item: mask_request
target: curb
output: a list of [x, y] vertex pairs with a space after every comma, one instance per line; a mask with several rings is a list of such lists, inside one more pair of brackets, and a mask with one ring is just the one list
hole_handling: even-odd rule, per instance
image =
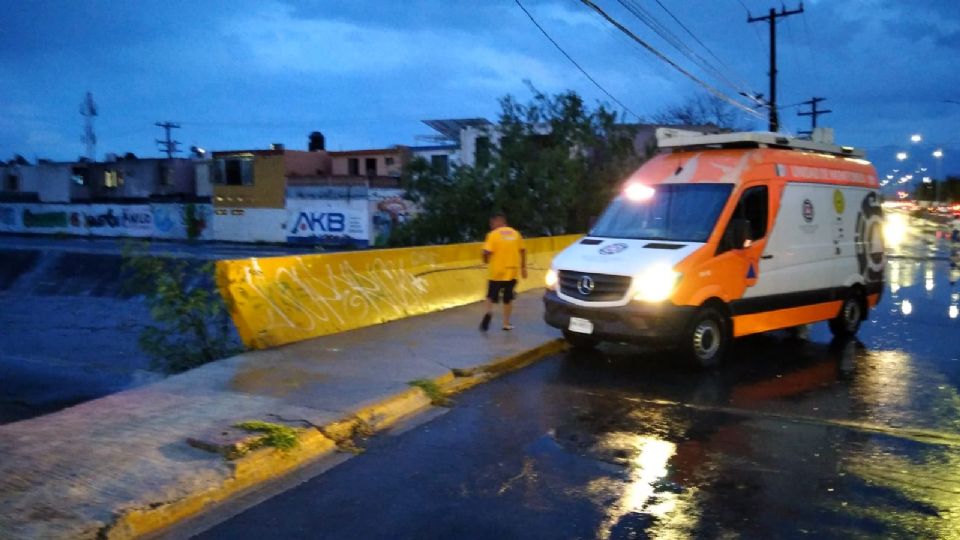
[[[123, 539], [162, 534], [164, 529], [198, 516], [233, 497], [252, 491], [256, 486], [289, 473], [313, 461], [340, 451], [356, 449], [351, 442], [356, 435], [367, 436], [386, 429], [434, 404], [422, 388], [412, 387], [407, 390], [393, 394], [361, 407], [342, 419], [323, 426], [309, 425], [298, 434], [299, 447], [285, 452], [270, 448], [256, 450], [234, 460], [227, 461], [232, 470], [231, 476], [217, 486], [187, 495], [174, 501], [153, 503], [143, 507], [127, 509], [99, 531], [98, 538]], [[566, 343], [561, 339], [555, 339], [517, 354], [499, 358], [471, 370], [453, 370], [432, 380], [445, 396], [453, 395], [509, 372], [522, 368], [549, 355], [566, 350]]]

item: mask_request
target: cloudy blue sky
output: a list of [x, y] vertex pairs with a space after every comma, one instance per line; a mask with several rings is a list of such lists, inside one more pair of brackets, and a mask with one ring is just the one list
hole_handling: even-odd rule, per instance
[[[158, 155], [153, 140], [162, 134], [152, 123], [163, 119], [182, 123], [175, 136], [185, 144], [216, 149], [266, 147], [271, 141], [302, 149], [309, 130], [323, 130], [332, 150], [418, 143], [417, 136], [430, 134], [421, 119], [484, 116], [495, 120], [501, 95], [529, 96], [524, 79], [546, 92], [574, 89], [592, 102], [607, 98], [546, 40], [512, 0], [459, 1], [453, 0], [309, 0], [5, 1], [0, 48], [0, 160], [19, 153], [32, 158], [73, 159], [83, 153], [80, 102], [89, 89], [99, 106], [97, 154], [131, 151], [139, 155]], [[960, 1], [950, 0], [807, 0], [805, 14], [784, 19], [779, 25], [780, 104], [790, 105], [818, 95], [833, 112], [820, 121], [836, 128], [838, 142], [865, 147], [883, 175], [894, 166], [893, 153], [902, 146], [916, 163], [937, 167], [929, 155], [935, 145], [944, 148], [943, 172], [960, 174]], [[696, 94], [700, 87], [631, 42], [577, 0], [523, 0], [536, 19], [597, 80], [632, 111], [647, 116]], [[742, 87], [767, 92], [767, 26], [745, 23], [748, 9], [756, 15], [779, 3], [766, 0], [661, 0], [710, 50], [705, 52], [654, 0], [633, 0]], [[733, 96], [736, 91], [693, 65], [614, 0], [597, 0], [599, 5], [686, 68]], [[781, 114], [788, 132], [808, 127], [789, 106]], [[925, 141], [911, 149], [908, 138], [917, 131]]]

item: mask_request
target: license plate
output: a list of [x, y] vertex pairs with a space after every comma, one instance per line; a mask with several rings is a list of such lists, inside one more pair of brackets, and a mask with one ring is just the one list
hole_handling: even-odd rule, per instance
[[585, 334], [593, 334], [594, 326], [592, 322], [586, 319], [574, 317], [571, 317], [569, 321], [568, 329], [573, 332]]

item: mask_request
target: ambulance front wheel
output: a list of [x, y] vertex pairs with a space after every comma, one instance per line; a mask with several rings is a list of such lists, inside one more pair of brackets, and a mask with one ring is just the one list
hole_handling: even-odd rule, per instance
[[829, 327], [834, 336], [841, 338], [854, 336], [857, 332], [866, 314], [866, 309], [863, 295], [856, 289], [852, 289], [846, 296], [843, 301], [841, 308], [837, 316], [829, 321]]
[[682, 339], [681, 348], [685, 356], [695, 364], [704, 367], [711, 367], [717, 365], [725, 353], [731, 339], [730, 324], [728, 319], [716, 309], [711, 307], [704, 307], [698, 311], [690, 322]]

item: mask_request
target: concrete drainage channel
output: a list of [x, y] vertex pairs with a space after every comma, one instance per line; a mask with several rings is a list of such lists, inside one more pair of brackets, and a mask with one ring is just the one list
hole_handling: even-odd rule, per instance
[[[248, 497], [263, 485], [293, 473], [337, 452], [355, 453], [359, 451], [357, 440], [382, 431], [431, 407], [462, 391], [566, 349], [565, 341], [555, 339], [515, 355], [503, 357], [471, 370], [454, 370], [433, 379], [416, 381], [409, 389], [383, 398], [336, 422], [319, 426], [302, 419], [274, 417], [260, 419], [265, 425], [256, 425], [273, 433], [253, 431], [232, 426], [190, 437], [187, 442], [192, 446], [222, 455], [231, 469], [231, 476], [217, 486], [190, 494], [179, 499], [125, 510], [96, 534], [98, 538], [114, 539], [161, 536], [175, 530], [199, 528], [191, 525], [202, 521], [205, 515], [241, 498]], [[278, 432], [294, 434], [296, 442], [287, 449], [281, 449], [267, 440]]]

